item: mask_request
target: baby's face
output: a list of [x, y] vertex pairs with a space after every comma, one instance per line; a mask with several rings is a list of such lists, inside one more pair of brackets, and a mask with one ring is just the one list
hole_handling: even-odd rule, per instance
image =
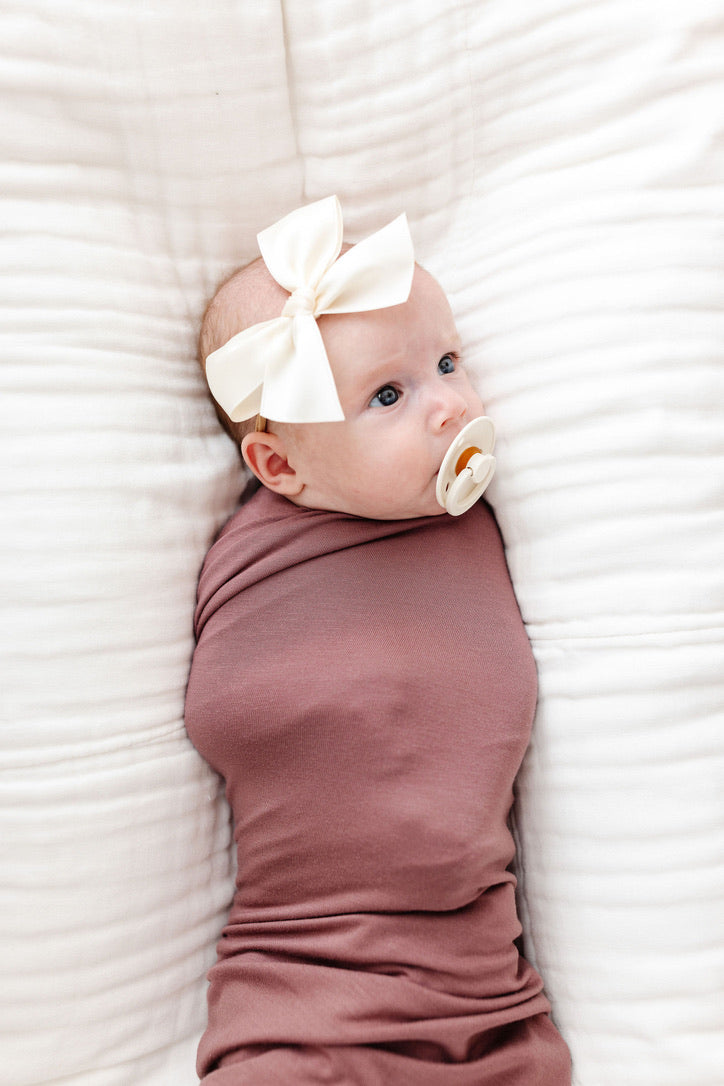
[[345, 417], [345, 421], [283, 427], [289, 462], [304, 485], [294, 501], [311, 508], [336, 510], [374, 519], [400, 519], [444, 513], [435, 496], [437, 474], [446, 451], [457, 433], [472, 419], [483, 413], [483, 405], [460, 362], [460, 342], [448, 301], [438, 283], [425, 270], [416, 267], [410, 296], [404, 304], [376, 311], [322, 317], [319, 322]]

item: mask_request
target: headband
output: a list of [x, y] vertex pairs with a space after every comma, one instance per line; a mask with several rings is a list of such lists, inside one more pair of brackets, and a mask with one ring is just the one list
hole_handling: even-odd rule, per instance
[[339, 421], [344, 418], [317, 319], [323, 314], [371, 311], [404, 303], [409, 296], [414, 268], [414, 253], [407, 220], [404, 214], [339, 256], [343, 240], [342, 212], [336, 195], [299, 208], [256, 236], [260, 250], [270, 275], [290, 294], [279, 317], [248, 327], [206, 358], [206, 377], [211, 393], [232, 421], [239, 422], [257, 415], [288, 423]]

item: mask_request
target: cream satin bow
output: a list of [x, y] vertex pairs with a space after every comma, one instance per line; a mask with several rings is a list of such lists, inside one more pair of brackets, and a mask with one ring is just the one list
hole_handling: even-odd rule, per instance
[[291, 294], [280, 317], [252, 326], [238, 334], [206, 358], [206, 375], [211, 393], [233, 422], [257, 415], [288, 423], [338, 421], [344, 418], [327, 355], [316, 318], [322, 314], [370, 311], [403, 303], [409, 296], [414, 268], [414, 251], [405, 214], [339, 256], [343, 238], [342, 209], [335, 195], [296, 210], [259, 234], [257, 239], [264, 262], [274, 279]]

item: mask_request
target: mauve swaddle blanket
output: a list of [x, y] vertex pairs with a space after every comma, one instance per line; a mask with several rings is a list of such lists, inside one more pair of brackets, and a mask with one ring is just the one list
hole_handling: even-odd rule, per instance
[[363, 1086], [473, 1084], [560, 1086], [569, 1081], [568, 1052], [551, 1024], [540, 978], [515, 949], [519, 934], [510, 864], [515, 850], [507, 825], [513, 782], [528, 741], [536, 695], [535, 669], [492, 514], [482, 502], [459, 520], [445, 516], [387, 523], [300, 508], [262, 489], [233, 517], [207, 556], [200, 583], [196, 623], [197, 642], [187, 695], [187, 728], [198, 749], [226, 780], [238, 847], [238, 889], [210, 979], [208, 1029], [199, 1048], [199, 1072], [216, 1086], [276, 1083], [357, 1083]]

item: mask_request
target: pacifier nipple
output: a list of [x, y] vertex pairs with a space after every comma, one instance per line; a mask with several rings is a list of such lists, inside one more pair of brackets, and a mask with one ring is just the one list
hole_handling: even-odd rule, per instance
[[480, 416], [465, 426], [452, 443], [444, 458], [438, 474], [436, 489], [437, 502], [449, 513], [454, 516], [464, 513], [481, 497], [493, 477], [496, 461], [492, 454], [495, 438], [493, 422], [486, 416]]

